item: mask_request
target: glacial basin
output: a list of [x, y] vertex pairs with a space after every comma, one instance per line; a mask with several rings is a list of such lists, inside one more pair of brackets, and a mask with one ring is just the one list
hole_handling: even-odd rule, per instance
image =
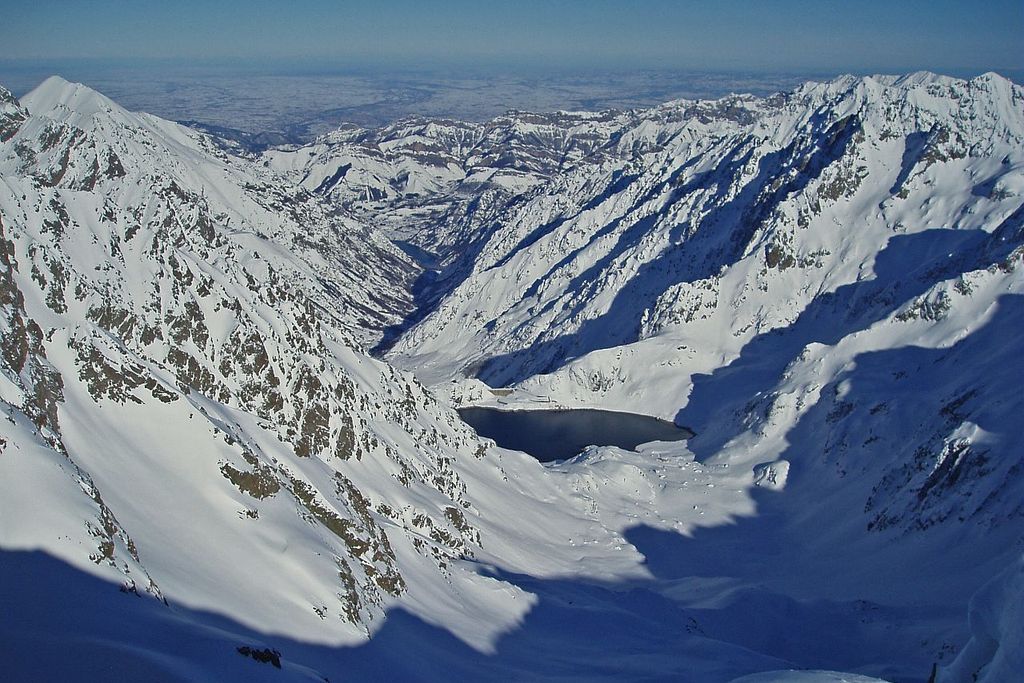
[[693, 431], [647, 415], [591, 409], [547, 410], [519, 410], [511, 411], [485, 407], [465, 407], [458, 410], [462, 418], [481, 436], [492, 439], [501, 447], [526, 452], [542, 462], [568, 459], [578, 454], [591, 445], [609, 445], [634, 451], [638, 445], [653, 441], [678, 441], [691, 438]]

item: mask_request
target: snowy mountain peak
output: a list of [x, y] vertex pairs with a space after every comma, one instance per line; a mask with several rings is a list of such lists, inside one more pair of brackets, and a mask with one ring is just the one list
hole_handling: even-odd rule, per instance
[[897, 76], [885, 76], [892, 84], [901, 87], [914, 87], [936, 83], [947, 84], [955, 82], [959, 79], [957, 79], [925, 70], [919, 71]]
[[21, 99], [21, 103], [33, 115], [48, 115], [54, 118], [62, 118], [66, 116], [65, 111], [87, 118], [99, 113], [126, 115], [127, 111], [104, 95], [80, 83], [70, 82], [59, 76], [55, 75], [47, 78], [42, 83]]
[[[7, 102], [13, 134], [0, 144], [0, 414], [11, 424], [0, 436], [0, 518], [9, 519], [45, 486], [55, 509], [35, 527], [0, 525], [0, 547], [40, 548], [89, 573], [180, 602], [224, 612], [253, 625], [271, 623], [273, 612], [290, 611], [310, 638], [357, 639], [406, 588], [408, 572], [422, 571], [436, 584], [451, 581], [450, 561], [472, 553], [478, 532], [466, 517], [473, 511], [454, 457], [481, 449], [476, 436], [410, 378], [357, 352], [355, 336], [390, 323], [403, 306], [410, 264], [386, 238], [269, 171], [224, 154], [200, 134], [154, 116], [129, 114], [89, 88], [51, 77], [26, 99], [29, 111]], [[255, 582], [266, 589], [258, 602], [241, 586]], [[187, 555], [188, 572], [176, 569]]]
[[0, 85], [0, 111], [7, 112], [20, 111], [24, 111], [24, 109], [15, 96], [7, 89]]

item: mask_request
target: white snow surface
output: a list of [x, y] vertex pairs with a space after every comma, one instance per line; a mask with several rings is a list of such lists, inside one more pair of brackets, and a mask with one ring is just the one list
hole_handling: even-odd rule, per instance
[[[906, 77], [842, 78], [771, 98], [734, 97], [708, 103], [676, 102], [640, 115], [616, 140], [645, 136], [659, 142], [632, 155], [607, 152], [587, 158], [490, 214], [497, 217], [486, 239], [430, 312], [399, 339], [387, 357], [463, 405], [591, 407], [638, 412], [673, 420], [698, 432], [688, 445], [700, 463], [745, 473], [739, 490], [761, 489], [749, 529], [703, 540], [704, 553], [730, 556], [740, 546], [761, 565], [755, 572], [708, 559], [690, 570], [719, 572], [801, 600], [835, 598], [951, 607], [962, 615], [971, 594], [1005, 566], [1022, 546], [1020, 450], [1010, 425], [1020, 410], [1021, 255], [1024, 251], [1024, 90], [993, 73], [965, 81], [920, 72]], [[936, 626], [929, 626], [933, 663], [947, 660], [965, 636]], [[864, 674], [910, 676], [905, 672], [861, 669]], [[677, 513], [661, 499], [653, 507], [669, 517]], [[478, 380], [503, 389], [496, 396]]]
[[[0, 90], [0, 550], [0, 635], [14, 680], [382, 680], [508, 680], [925, 681], [936, 663], [942, 680], [1000, 680], [1019, 667], [1023, 479], [1015, 422], [1021, 411], [1024, 92], [994, 74], [967, 81], [919, 74], [812, 83], [784, 96], [673, 103], [628, 114], [511, 115], [487, 125], [411, 120], [378, 132], [344, 129], [307, 148], [272, 151], [255, 161], [227, 155], [203, 135], [148, 115], [131, 113], [86, 87], [51, 78], [19, 103]], [[570, 460], [546, 465], [480, 438], [460, 420], [450, 404], [500, 402], [486, 385], [513, 384], [505, 403], [604, 407], [672, 418], [698, 431], [688, 443], [592, 448]], [[416, 278], [438, 270], [428, 315], [399, 337], [385, 364], [362, 352], [417, 306]], [[243, 655], [239, 648], [278, 650], [281, 668]], [[414, 264], [389, 237], [425, 250]]]

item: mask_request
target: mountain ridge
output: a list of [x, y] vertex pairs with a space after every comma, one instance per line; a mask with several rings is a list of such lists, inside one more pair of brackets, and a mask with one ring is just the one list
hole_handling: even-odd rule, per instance
[[[332, 143], [241, 158], [185, 127], [114, 106], [82, 86], [51, 78], [22, 104], [0, 89], [0, 407], [7, 419], [0, 451], [0, 539], [19, 583], [34, 565], [66, 577], [40, 555], [151, 601], [117, 611], [151, 624], [154, 605], [174, 616], [176, 637], [206, 642], [195, 657], [139, 654], [155, 641], [119, 631], [112, 643], [171, 678], [242, 676], [283, 642], [283, 675], [305, 681], [348, 672], [371, 680], [377, 661], [411, 672], [384, 649], [402, 642], [440, 680], [434, 657], [472, 678], [499, 665], [524, 677], [569, 677], [582, 661], [595, 676], [677, 674], [724, 681], [777, 668], [846, 668], [870, 676], [924, 680], [930, 663], [946, 664], [969, 635], [962, 618], [970, 594], [1021, 554], [1020, 455], [1008, 426], [1021, 405], [1016, 386], [1024, 249], [1024, 90], [992, 75], [966, 81], [915, 73], [902, 79], [843, 78], [771, 97], [673, 103], [639, 113], [512, 115], [491, 128], [429, 123], [338, 133]], [[611, 407], [674, 418], [699, 432], [688, 444], [591, 448], [571, 460], [546, 466], [475, 436], [451, 407], [491, 394], [468, 372], [511, 387], [511, 408], [543, 395], [558, 405]], [[980, 649], [987, 621], [959, 661], [941, 672], [950, 681], [963, 669], [997, 680], [1007, 664]], [[393, 368], [363, 352], [419, 307], [430, 312], [394, 334]], [[17, 618], [7, 629], [34, 622], [29, 590], [11, 599]], [[51, 623], [54, 644], [82, 636]], [[67, 607], [74, 624], [95, 624], [92, 616]], [[623, 615], [641, 637], [614, 633]], [[90, 605], [108, 601], [90, 582]], [[406, 239], [418, 262], [391, 243]]]

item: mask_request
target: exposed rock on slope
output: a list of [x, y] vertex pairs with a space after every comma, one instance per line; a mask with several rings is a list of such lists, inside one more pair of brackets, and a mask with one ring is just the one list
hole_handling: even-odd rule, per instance
[[358, 337], [403, 309], [403, 295], [396, 285], [413, 270], [379, 233], [326, 209], [313, 195], [217, 153], [205, 138], [172, 123], [127, 112], [92, 90], [53, 77], [24, 99], [20, 108], [5, 92], [5, 142], [0, 145], [0, 189], [3, 406], [7, 419], [0, 468], [3, 547], [37, 548], [141, 590], [196, 608], [215, 610], [254, 626], [286, 623], [294, 634], [325, 641], [359, 637], [408, 586], [405, 570], [432, 577], [418, 584], [451, 584], [452, 560], [472, 554], [480, 535], [465, 517], [471, 510], [455, 455], [482, 452], [474, 434], [410, 378], [350, 349]]
[[[723, 537], [743, 546], [756, 538], [768, 548], [756, 580], [794, 597], [846, 595], [959, 607], [1024, 544], [1020, 448], [1010, 428], [1020, 410], [1021, 305], [1024, 281], [1024, 89], [992, 73], [964, 82], [927, 73], [903, 77], [843, 78], [769, 98], [732, 98], [715, 103], [672, 103], [637, 128], [671, 130], [654, 149], [582, 163], [538, 186], [500, 217], [463, 282], [441, 298], [435, 310], [399, 339], [387, 358], [433, 383], [470, 374], [496, 386], [511, 385], [562, 404], [616, 408], [666, 417], [697, 430], [688, 445], [701, 462], [750, 474], [787, 472], [779, 497], [759, 496], [759, 515]], [[755, 580], [723, 559], [708, 564], [739, 581]], [[731, 557], [735, 545], [704, 542], [705, 552]], [[652, 508], [669, 509], [666, 492]]]
[[[80, 653], [90, 667], [116, 651], [148, 674], [191, 679], [250, 676], [379, 678], [381, 667], [407, 677], [477, 679], [496, 670], [518, 678], [680, 677], [723, 682], [748, 673], [793, 668], [850, 669], [866, 676], [923, 680], [933, 662], [947, 666], [966, 637], [961, 614], [970, 594], [1021, 552], [1021, 457], [1016, 445], [1024, 285], [1024, 94], [994, 74], [966, 82], [919, 74], [904, 78], [845, 78], [765, 99], [740, 96], [621, 114], [511, 115], [485, 125], [414, 121], [375, 132], [343, 130], [313, 147], [267, 153], [261, 165], [227, 156], [195, 131], [126, 110], [83, 87], [52, 79], [21, 102], [0, 94], [0, 408], [0, 541], [5, 592], [47, 581], [82, 588], [87, 601], [54, 608], [60, 597], [35, 596], [63, 618], [58, 624], [22, 595], [4, 595], [18, 618], [0, 625], [22, 671], [39, 659], [20, 645], [43, 639]], [[429, 314], [397, 343], [391, 358], [434, 382], [467, 373], [564, 402], [641, 411], [676, 419], [699, 432], [688, 444], [650, 444], [635, 453], [601, 447], [548, 467], [482, 442], [413, 378], [357, 351]], [[990, 642], [1010, 617], [987, 610], [961, 660], [945, 671], [996, 672], [1007, 655]], [[110, 606], [99, 576], [132, 593], [166, 598], [115, 603], [124, 620], [103, 620], [89, 610]], [[386, 228], [420, 264], [398, 251], [376, 228]]]
[[747, 98], [714, 104], [674, 105], [683, 122], [643, 121], [637, 130], [667, 125], [672, 133], [659, 150], [582, 165], [552, 181], [502, 218], [467, 280], [442, 301], [439, 308], [399, 343], [391, 357], [409, 367], [433, 363], [449, 374], [469, 368], [491, 384], [505, 384], [557, 369], [586, 354], [652, 338], [668, 328], [691, 338], [726, 336], [713, 347], [729, 355], [757, 332], [786, 324], [816, 296], [870, 273], [871, 257], [894, 235], [940, 226], [959, 229], [993, 229], [1019, 205], [1022, 89], [994, 75], [965, 82], [925, 74], [901, 79], [867, 78], [808, 85], [792, 94], [765, 99]]

